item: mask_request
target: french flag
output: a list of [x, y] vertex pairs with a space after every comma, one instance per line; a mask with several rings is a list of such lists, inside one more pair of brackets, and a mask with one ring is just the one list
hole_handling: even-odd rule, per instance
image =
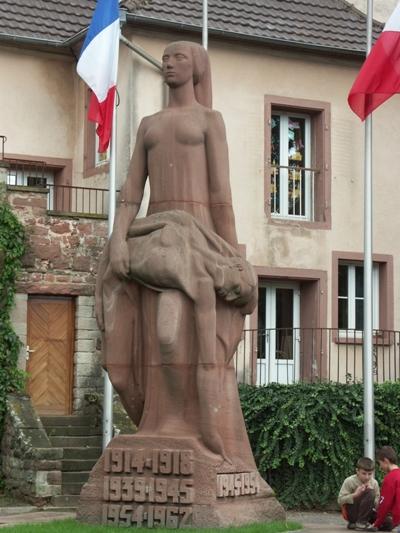
[[92, 90], [88, 113], [88, 119], [98, 124], [96, 130], [99, 137], [99, 152], [105, 152], [109, 145], [112, 129], [112, 122], [117, 79], [120, 31], [119, 10], [118, 0], [98, 0], [96, 8], [83, 45], [77, 67], [78, 74]]
[[363, 65], [348, 95], [348, 102], [352, 110], [363, 120], [374, 110], [396, 93], [400, 93], [400, 1], [387, 22], [381, 34], [372, 48]]

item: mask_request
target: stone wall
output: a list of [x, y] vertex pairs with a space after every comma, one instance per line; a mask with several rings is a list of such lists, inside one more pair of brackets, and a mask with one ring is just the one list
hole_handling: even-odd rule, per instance
[[47, 214], [47, 191], [39, 188], [21, 187], [9, 187], [8, 200], [14, 211], [25, 226], [27, 237], [27, 250], [23, 260], [23, 269], [18, 281], [15, 306], [12, 315], [13, 327], [23, 343], [19, 360], [19, 368], [26, 369], [27, 321], [28, 294], [45, 295], [75, 296], [74, 382], [73, 387], [73, 411], [78, 412], [82, 410], [84, 394], [103, 390], [103, 382], [100, 361], [100, 334], [97, 327], [94, 311], [94, 289], [99, 258], [104, 248], [107, 238], [107, 219], [58, 216]]
[[107, 220], [94, 218], [56, 216], [47, 214], [47, 191], [39, 188], [19, 187], [13, 187], [8, 189], [8, 200], [14, 211], [25, 227], [28, 237], [28, 248], [23, 260], [23, 271], [18, 284], [18, 292], [41, 294], [93, 295], [98, 261], [107, 239]]
[[34, 411], [28, 397], [13, 395], [9, 395], [7, 403], [8, 411], [4, 431], [4, 435], [1, 445], [1, 469], [5, 478], [7, 490], [17, 497], [38, 505], [43, 505], [49, 502], [53, 496], [61, 495], [62, 473], [61, 475], [63, 450], [52, 446], [40, 420]]
[[26, 358], [27, 354], [26, 350], [27, 342], [27, 304], [28, 298], [27, 294], [17, 293], [15, 296], [15, 300], [14, 307], [11, 313], [11, 321], [15, 332], [18, 336], [22, 343], [20, 352], [19, 357], [18, 365], [20, 369], [25, 370], [26, 364]]
[[74, 412], [81, 411], [84, 405], [84, 399], [86, 394], [96, 391], [102, 391], [103, 387], [103, 383], [102, 372], [100, 364], [101, 353], [100, 336], [97, 326], [94, 310], [94, 296], [79, 296], [76, 302], [75, 325], [75, 339], [74, 372], [73, 407]]

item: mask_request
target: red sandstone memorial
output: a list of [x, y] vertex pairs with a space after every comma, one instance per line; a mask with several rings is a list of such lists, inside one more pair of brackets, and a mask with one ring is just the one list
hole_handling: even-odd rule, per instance
[[[96, 290], [96, 309], [98, 322], [103, 334], [103, 364], [128, 414], [138, 427], [137, 434], [114, 438], [94, 468], [81, 494], [78, 516], [80, 521], [130, 527], [197, 527], [239, 525], [283, 518], [284, 512], [270, 488], [258, 473], [248, 439], [241, 410], [232, 358], [241, 336], [245, 315], [252, 312], [257, 302], [257, 280], [252, 268], [239, 254], [229, 181], [228, 152], [222, 116], [211, 108], [211, 75], [207, 53], [199, 44], [178, 41], [167, 46], [162, 59], [164, 79], [169, 88], [169, 103], [165, 109], [142, 120], [126, 181], [120, 194], [113, 232], [100, 264]], [[150, 200], [147, 217], [136, 220], [147, 176], [150, 182]]]

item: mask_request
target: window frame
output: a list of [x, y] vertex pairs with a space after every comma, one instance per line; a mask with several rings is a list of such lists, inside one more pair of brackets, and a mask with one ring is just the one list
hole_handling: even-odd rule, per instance
[[[289, 118], [295, 118], [304, 119], [304, 130], [305, 152], [304, 168], [310, 168], [311, 164], [311, 117], [309, 114], [278, 110], [277, 112], [273, 110], [271, 117], [275, 116], [279, 116], [280, 142], [279, 166], [289, 167], [289, 151], [288, 147], [289, 135]], [[313, 221], [313, 205], [314, 201], [313, 194], [313, 188], [309, 179], [305, 179], [304, 190], [305, 190], [304, 199], [305, 204], [304, 215], [289, 214], [289, 175], [288, 168], [281, 170], [279, 178], [280, 182], [279, 191], [279, 204], [281, 212], [277, 213], [271, 211], [271, 217], [280, 219]]]
[[[309, 328], [317, 330], [327, 328], [327, 311], [328, 303], [327, 299], [328, 289], [328, 273], [323, 270], [271, 267], [253, 265], [258, 278], [259, 285], [279, 283], [280, 286], [286, 283], [291, 284], [295, 283], [299, 285], [300, 295], [300, 329]], [[300, 338], [300, 355], [303, 359], [302, 367], [305, 371], [299, 375], [300, 379], [309, 379], [311, 376], [311, 370], [312, 366], [309, 358], [311, 352], [305, 343], [304, 339]], [[250, 316], [250, 330], [258, 330], [258, 304]], [[257, 367], [257, 354], [255, 350], [252, 354], [252, 374], [254, 381], [256, 385]], [[327, 376], [326, 361], [326, 353], [325, 349], [321, 353], [322, 366], [319, 370], [321, 376]], [[321, 344], [325, 346], [324, 339]]]
[[[393, 331], [394, 325], [394, 305], [393, 256], [388, 254], [373, 254], [372, 260], [377, 267], [377, 274], [379, 278], [379, 288], [378, 315], [379, 327], [376, 331], [374, 338], [379, 337], [379, 342], [383, 344], [390, 343], [390, 336], [384, 333], [388, 331]], [[332, 300], [331, 317], [332, 329], [337, 330], [338, 334], [335, 339], [335, 342], [340, 343], [357, 344], [362, 342], [360, 335], [348, 335], [344, 336], [339, 334], [338, 311], [338, 300], [339, 288], [338, 284], [339, 268], [339, 264], [352, 263], [362, 264], [363, 260], [363, 253], [332, 251]]]
[[[347, 296], [341, 296], [338, 289], [338, 324], [340, 324], [339, 315], [340, 311], [339, 300], [347, 300], [348, 304], [348, 310], [347, 314], [348, 322], [347, 327], [343, 329], [339, 327], [339, 334], [347, 335], [349, 330], [353, 331], [354, 329], [355, 334], [361, 336], [363, 330], [356, 328], [357, 317], [356, 304], [357, 300], [364, 302], [364, 295], [361, 297], [356, 295], [356, 267], [363, 267], [362, 263], [354, 261], [339, 261], [338, 268], [338, 276], [341, 265], [347, 268]], [[379, 263], [373, 263], [372, 278], [373, 285], [372, 287], [373, 309], [373, 330], [379, 330]]]
[[[265, 95], [264, 100], [265, 138], [264, 155], [265, 163], [264, 186], [264, 208], [268, 221], [273, 224], [282, 225], [299, 224], [303, 226], [318, 229], [331, 229], [331, 116], [330, 103], [326, 102], [270, 95]], [[271, 173], [272, 169], [271, 152], [271, 133], [272, 115], [278, 112], [310, 116], [311, 122], [311, 155], [310, 160], [311, 168], [316, 169], [314, 181], [314, 199], [309, 219], [294, 215], [285, 216], [275, 215], [271, 212]]]
[[101, 167], [106, 164], [109, 164], [110, 160], [110, 146], [108, 147], [106, 151], [102, 153], [98, 152], [99, 142], [99, 138], [96, 132], [97, 131], [94, 132], [95, 138], [95, 149], [94, 160], [95, 158], [94, 164], [96, 168]]
[[96, 132], [96, 124], [88, 120], [87, 116], [91, 92], [91, 91], [88, 87], [85, 91], [84, 125], [84, 178], [88, 178], [97, 175], [109, 172], [109, 158], [103, 161], [99, 161], [97, 150], [98, 148], [98, 138]]

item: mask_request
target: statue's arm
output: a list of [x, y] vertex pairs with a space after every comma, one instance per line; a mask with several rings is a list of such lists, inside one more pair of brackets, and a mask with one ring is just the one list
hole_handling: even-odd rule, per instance
[[226, 138], [225, 127], [221, 113], [214, 111], [210, 111], [207, 115], [206, 146], [206, 151], [209, 175], [210, 207], [216, 233], [235, 248], [239, 247], [238, 246], [232, 202], [231, 192], [229, 178], [229, 163], [228, 150]]
[[128, 230], [132, 222], [135, 218], [139, 210], [143, 195], [145, 183], [147, 176], [147, 159], [144, 141], [145, 123], [146, 119], [143, 119], [138, 129], [135, 147], [128, 170], [127, 178], [120, 191], [113, 229], [113, 231], [110, 242], [110, 258], [113, 271], [117, 274], [123, 277], [128, 274], [129, 264], [128, 260], [129, 258], [127, 242], [127, 236]]

